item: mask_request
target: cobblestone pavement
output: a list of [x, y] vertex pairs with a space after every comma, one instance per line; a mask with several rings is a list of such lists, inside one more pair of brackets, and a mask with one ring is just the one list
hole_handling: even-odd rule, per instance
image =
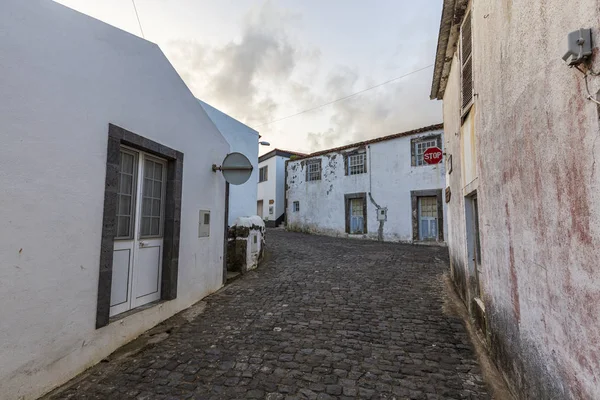
[[442, 248], [379, 243], [370, 241], [322, 237], [270, 229], [266, 240], [271, 255], [264, 265], [206, 299], [207, 306], [203, 314], [176, 329], [164, 341], [150, 346], [120, 364], [101, 363], [88, 372], [83, 380], [54, 395], [53, 399], [312, 399], [353, 398], [378, 399], [487, 399], [488, 395], [467, 334], [459, 318], [443, 312], [444, 297], [441, 276], [447, 263], [446, 250]]

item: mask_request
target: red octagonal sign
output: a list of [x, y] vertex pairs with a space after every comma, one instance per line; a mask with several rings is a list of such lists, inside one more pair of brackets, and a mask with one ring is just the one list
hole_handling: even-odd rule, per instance
[[441, 149], [437, 147], [431, 147], [426, 150], [425, 151], [423, 155], [424, 162], [431, 165], [433, 164], [437, 164], [441, 162], [443, 154]]

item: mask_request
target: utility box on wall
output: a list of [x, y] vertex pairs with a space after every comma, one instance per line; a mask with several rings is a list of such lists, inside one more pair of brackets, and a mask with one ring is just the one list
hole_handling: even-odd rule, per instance
[[199, 222], [198, 237], [209, 237], [210, 235], [210, 211], [206, 210], [200, 210], [199, 213]]
[[387, 208], [379, 208], [377, 211], [377, 220], [380, 221], [387, 221]]

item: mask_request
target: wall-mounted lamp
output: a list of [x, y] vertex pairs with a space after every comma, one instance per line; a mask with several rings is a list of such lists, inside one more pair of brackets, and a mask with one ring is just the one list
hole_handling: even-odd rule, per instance
[[266, 141], [261, 141], [260, 140], [259, 145], [266, 146], [270, 146], [270, 143]]

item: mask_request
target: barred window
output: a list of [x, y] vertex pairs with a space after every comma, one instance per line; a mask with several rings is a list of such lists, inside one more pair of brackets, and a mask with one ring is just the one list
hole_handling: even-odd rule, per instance
[[359, 153], [357, 154], [352, 154], [348, 156], [348, 175], [354, 175], [366, 173], [366, 161], [367, 163], [366, 153]]
[[421, 166], [426, 165], [423, 158], [424, 153], [428, 148], [437, 146], [437, 141], [434, 137], [434, 139], [430, 139], [426, 140], [418, 141], [414, 143], [415, 149], [415, 160], [416, 166]]
[[299, 201], [294, 201], [293, 204], [293, 211], [295, 212], [299, 212], [300, 210], [300, 206]]
[[321, 159], [316, 159], [318, 160], [309, 160], [307, 163], [307, 172], [306, 181], [312, 181], [321, 180]]

